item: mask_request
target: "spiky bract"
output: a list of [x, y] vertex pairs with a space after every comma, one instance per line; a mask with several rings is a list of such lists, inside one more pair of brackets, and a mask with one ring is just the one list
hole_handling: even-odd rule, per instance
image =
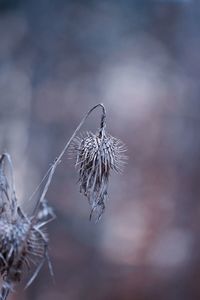
[[76, 156], [76, 167], [78, 171], [79, 177], [80, 188], [80, 192], [84, 194], [87, 198], [91, 207], [91, 211], [90, 218], [94, 215], [95, 220], [99, 220], [105, 208], [105, 202], [107, 198], [108, 190], [108, 184], [110, 172], [112, 170], [119, 172], [121, 171], [125, 161], [126, 157], [123, 152], [126, 151], [124, 144], [119, 140], [115, 138], [108, 134], [106, 134], [104, 130], [99, 132], [101, 133], [93, 134], [92, 132], [88, 132], [84, 135], [80, 137], [76, 137], [73, 142], [71, 148], [70, 152]]

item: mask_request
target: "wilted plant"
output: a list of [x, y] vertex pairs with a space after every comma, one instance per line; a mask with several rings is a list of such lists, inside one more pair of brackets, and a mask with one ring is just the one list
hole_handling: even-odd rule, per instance
[[[40, 205], [31, 218], [26, 216], [22, 210], [16, 197], [13, 173], [12, 162], [9, 154], [5, 153], [0, 157], [0, 272], [3, 279], [3, 282], [0, 299], [5, 300], [10, 292], [13, 288], [15, 283], [20, 281], [25, 270], [30, 271], [32, 265], [36, 265], [35, 271], [26, 286], [29, 286], [38, 273], [47, 258], [51, 274], [52, 270], [48, 255], [48, 239], [46, 234], [43, 230], [43, 226], [51, 219], [54, 217], [53, 213], [43, 216], [44, 209], [43, 200], [41, 199]], [[8, 170], [6, 170], [6, 163], [10, 170], [10, 180], [8, 174]]]
[[95, 221], [100, 219], [105, 208], [105, 203], [108, 193], [108, 183], [111, 169], [117, 172], [121, 172], [126, 158], [124, 154], [126, 149], [123, 143], [119, 140], [106, 133], [105, 126], [106, 128], [106, 113], [103, 105], [99, 104], [102, 109], [102, 113], [100, 129], [97, 133], [88, 132], [80, 137], [76, 137], [73, 141], [71, 148], [72, 154], [75, 154], [76, 160], [76, 166], [79, 176], [80, 192], [84, 194], [87, 198], [91, 207], [90, 220], [94, 214]]
[[[29, 200], [31, 200], [46, 179], [44, 187], [31, 216], [26, 215], [16, 196], [12, 162], [9, 153], [4, 153], [0, 158], [0, 271], [3, 281], [0, 297], [0, 300], [6, 300], [9, 292], [13, 290], [15, 284], [21, 280], [25, 272], [30, 272], [33, 266], [34, 271], [26, 286], [30, 285], [36, 277], [43, 265], [47, 260], [51, 276], [53, 273], [48, 253], [48, 238], [46, 233], [43, 228], [47, 223], [55, 218], [52, 208], [50, 208], [45, 197], [56, 169], [66, 151], [70, 146], [70, 151], [76, 158], [76, 165], [79, 175], [80, 190], [87, 198], [91, 207], [90, 219], [95, 213], [95, 220], [99, 220], [105, 208], [105, 201], [107, 197], [108, 181], [111, 169], [120, 172], [126, 158], [124, 154], [125, 148], [122, 142], [106, 133], [105, 129], [106, 123], [106, 115], [104, 106], [99, 104], [90, 109], [78, 126], [60, 154], [55, 160], [46, 174], [31, 196]], [[100, 106], [102, 109], [101, 123], [99, 131], [95, 134], [89, 132], [84, 136], [80, 137], [76, 137], [77, 133], [93, 110]]]

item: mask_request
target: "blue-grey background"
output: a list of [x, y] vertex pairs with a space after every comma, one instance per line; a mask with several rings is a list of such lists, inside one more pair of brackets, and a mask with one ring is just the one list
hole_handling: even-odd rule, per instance
[[[66, 154], [58, 168], [47, 196], [57, 215], [57, 219], [49, 225], [50, 254], [55, 274], [55, 285], [51, 279], [46, 266], [31, 287], [24, 291], [22, 284], [9, 299], [48, 300], [196, 300], [200, 298], [200, 129], [200, 0], [182, 0], [94, 1], [43, 0], [0, 0], [0, 152], [8, 151], [12, 155], [15, 171], [18, 198], [27, 212], [35, 203], [26, 201], [87, 110], [98, 102], [103, 102], [107, 110], [107, 131], [125, 142], [128, 148], [128, 163], [122, 175], [113, 175], [110, 180], [109, 199], [102, 220], [96, 225], [89, 222], [89, 207], [87, 201], [79, 192], [73, 161], [69, 160]], [[83, 130], [96, 130], [99, 125], [100, 111], [96, 111], [88, 120]]]

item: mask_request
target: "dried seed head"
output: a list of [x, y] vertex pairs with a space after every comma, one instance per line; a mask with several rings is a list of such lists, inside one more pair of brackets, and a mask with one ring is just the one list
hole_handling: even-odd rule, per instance
[[10, 222], [4, 218], [0, 222], [1, 231], [0, 236], [0, 254], [1, 252], [0, 261], [0, 271], [2, 275], [6, 281], [14, 283], [20, 281], [25, 267], [26, 266], [29, 272], [32, 262], [37, 264], [41, 257], [45, 256], [46, 238], [47, 237], [43, 238], [44, 234], [38, 231], [36, 226], [32, 225], [20, 212], [17, 220]]
[[73, 142], [71, 146], [70, 153], [75, 154], [76, 160], [76, 168], [78, 169], [80, 188], [80, 192], [84, 194], [88, 199], [89, 203], [91, 207], [91, 211], [90, 218], [94, 215], [95, 220], [99, 220], [105, 208], [105, 202], [107, 198], [108, 182], [111, 169], [117, 172], [121, 172], [125, 161], [126, 157], [124, 153], [126, 149], [123, 143], [119, 140], [115, 138], [108, 134], [106, 134], [104, 128], [98, 133], [94, 135], [91, 131], [87, 133], [81, 137], [76, 137]]
[[[36, 214], [32, 217], [26, 217], [21, 208], [15, 195], [14, 183], [10, 156], [6, 154], [1, 156], [0, 161], [0, 238], [0, 273], [4, 281], [1, 290], [0, 299], [6, 299], [10, 290], [12, 290], [14, 284], [20, 281], [24, 272], [29, 271], [34, 265], [35, 271], [28, 283], [28, 285], [33, 281], [46, 259], [48, 260], [48, 239], [46, 234], [42, 228], [48, 221], [48, 215], [50, 210], [46, 202], [41, 204]], [[9, 182], [8, 177], [5, 173], [4, 161], [7, 159], [11, 168], [11, 182]]]

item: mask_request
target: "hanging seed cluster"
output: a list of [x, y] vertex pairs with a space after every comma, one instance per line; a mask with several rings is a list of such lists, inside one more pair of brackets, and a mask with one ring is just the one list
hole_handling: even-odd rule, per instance
[[75, 165], [77, 169], [79, 177], [78, 181], [80, 185], [80, 192], [84, 194], [87, 198], [91, 208], [90, 219], [94, 216], [94, 218], [97, 222], [100, 219], [105, 209], [105, 203], [108, 196], [108, 188], [109, 176], [112, 169], [118, 173], [122, 171], [125, 162], [127, 158], [124, 153], [126, 149], [125, 145], [119, 140], [106, 133], [105, 128], [105, 111], [103, 112], [101, 123], [101, 127], [98, 133], [94, 134], [92, 132], [88, 132], [80, 137], [76, 137], [73, 142], [70, 150], [70, 154], [74, 154], [76, 158], [76, 161]]

